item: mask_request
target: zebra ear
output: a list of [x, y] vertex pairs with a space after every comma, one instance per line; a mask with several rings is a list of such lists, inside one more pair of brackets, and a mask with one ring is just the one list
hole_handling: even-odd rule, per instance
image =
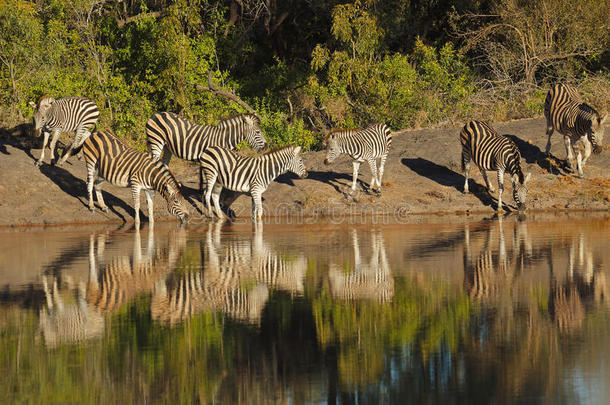
[[527, 184], [530, 179], [531, 175], [531, 173], [527, 173], [527, 175], [525, 176], [524, 183], [522, 184]]
[[252, 117], [249, 115], [244, 115], [244, 121], [248, 126], [252, 126], [254, 125], [254, 121]]
[[28, 103], [31, 107], [36, 108], [36, 103], [32, 102], [34, 101], [29, 101]]
[[301, 150], [301, 146], [297, 146], [294, 150], [294, 154], [295, 156], [299, 154]]
[[511, 181], [512, 179], [513, 184], [515, 184], [519, 183], [519, 177], [516, 173], [511, 176]]
[[51, 106], [55, 101], [55, 99], [51, 97], [44, 97], [40, 102], [40, 104], [39, 109], [43, 111], [51, 107]]
[[599, 120], [599, 126], [603, 126], [605, 123], [608, 116], [608, 113], [604, 114]]

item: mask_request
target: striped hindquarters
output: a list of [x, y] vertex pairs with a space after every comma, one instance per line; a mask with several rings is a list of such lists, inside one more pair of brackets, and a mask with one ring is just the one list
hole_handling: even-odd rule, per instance
[[483, 170], [488, 170], [495, 171], [502, 169], [511, 174], [521, 173], [520, 164], [521, 155], [518, 149], [513, 141], [503, 136], [500, 136], [489, 123], [482, 121], [471, 121], [463, 127], [460, 133], [460, 139], [462, 147], [462, 170], [467, 161], [471, 159]]
[[257, 174], [259, 166], [254, 158], [248, 158], [228, 149], [219, 147], [210, 147], [204, 153], [201, 158], [201, 166], [207, 178], [209, 172], [217, 174], [217, 182], [227, 189], [246, 192], [250, 190], [251, 181]]
[[387, 155], [392, 141], [392, 134], [388, 126], [384, 124], [372, 124], [366, 128], [358, 130], [334, 130], [329, 132], [326, 137], [325, 142], [327, 146], [327, 158], [331, 163], [340, 153], [345, 153], [349, 155], [354, 159], [360, 160], [377, 159]]
[[52, 107], [47, 113], [45, 122], [50, 131], [57, 130], [64, 132], [92, 130], [95, 126], [100, 114], [97, 106], [92, 100], [82, 97], [67, 97], [55, 101]]
[[83, 152], [88, 166], [93, 165], [97, 167], [98, 175], [114, 185], [126, 187], [131, 185], [130, 183], [137, 182], [142, 188], [159, 191], [164, 197], [180, 191], [180, 186], [169, 170], [161, 162], [154, 162], [148, 154], [134, 150], [126, 145], [109, 131], [99, 131], [90, 136], [83, 145]]
[[579, 138], [588, 134], [591, 129], [591, 122], [595, 119], [599, 119], [599, 115], [597, 111], [582, 101], [580, 96], [575, 87], [561, 83], [552, 87], [549, 91], [545, 100], [544, 113], [547, 120], [547, 125], [564, 135], [570, 136], [573, 138]]

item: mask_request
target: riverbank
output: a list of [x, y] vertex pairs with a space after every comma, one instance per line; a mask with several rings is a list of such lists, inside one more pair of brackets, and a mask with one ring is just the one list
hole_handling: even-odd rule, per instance
[[[441, 128], [395, 132], [391, 151], [386, 164], [381, 198], [364, 192], [372, 177], [367, 164], [361, 165], [357, 192], [349, 197], [346, 192], [351, 184], [352, 166], [349, 157], [343, 156], [330, 166], [323, 165], [324, 151], [304, 153], [304, 159], [309, 171], [308, 179], [300, 179], [290, 174], [280, 176], [263, 195], [266, 216], [313, 218], [317, 219], [350, 216], [379, 215], [406, 221], [421, 214], [494, 213], [497, 194], [489, 195], [478, 170], [471, 170], [470, 194], [462, 195], [464, 179], [460, 169], [459, 127]], [[129, 189], [104, 184], [104, 197], [110, 209], [108, 213], [90, 212], [87, 206], [85, 162], [73, 157], [62, 167], [45, 164], [38, 169], [33, 163], [40, 153], [41, 140], [4, 130], [0, 137], [0, 226], [78, 223], [133, 222], [134, 209]], [[555, 133], [553, 137], [552, 159], [544, 159], [542, 151], [546, 142], [544, 119], [538, 118], [495, 124], [497, 131], [513, 138], [521, 150], [525, 172], [532, 172], [527, 205], [531, 211], [597, 211], [610, 209], [610, 149], [606, 146], [602, 155], [592, 155], [584, 168], [585, 178], [580, 179], [570, 173], [565, 164], [565, 150], [561, 136]], [[205, 222], [201, 211], [197, 167], [174, 159], [170, 164], [171, 169], [183, 184], [185, 195], [192, 205], [193, 222]], [[249, 196], [226, 193], [223, 199], [238, 218], [250, 217], [251, 201]], [[163, 198], [155, 196], [155, 215], [158, 220], [170, 219]], [[504, 204], [514, 210], [510, 180], [505, 176]], [[145, 214], [145, 200], [142, 196], [141, 206]], [[495, 175], [489, 178], [495, 183]]]

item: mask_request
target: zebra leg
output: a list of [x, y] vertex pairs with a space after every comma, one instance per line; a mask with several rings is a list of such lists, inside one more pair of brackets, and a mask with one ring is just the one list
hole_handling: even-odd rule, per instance
[[500, 169], [497, 171], [498, 187], [498, 204], [497, 211], [501, 211], [502, 209], [502, 195], [504, 190], [503, 179], [504, 174], [504, 170]]
[[140, 218], [139, 214], [140, 206], [140, 194], [141, 186], [137, 184], [132, 184], [131, 188], [132, 192], [132, 196], [134, 205], [135, 215], [135, 223], [136, 229], [139, 229], [140, 223]]
[[484, 170], [479, 167], [479, 171], [480, 171], [485, 182], [489, 193], [494, 193], [495, 191], [495, 189], [489, 180], [487, 174], [486, 170]]
[[42, 162], [44, 159], [45, 150], [48, 143], [50, 133], [47, 131], [43, 131], [44, 133], [43, 144], [40, 158], [38, 160], [35, 164], [38, 168], [42, 163]]
[[572, 148], [571, 140], [569, 136], [564, 136], [564, 143], [566, 150], [567, 158], [567, 162], [572, 172], [573, 170], [574, 172], [574, 165], [573, 160], [574, 158]]
[[257, 190], [251, 193], [252, 197], [252, 218], [253, 222], [257, 222], [262, 220], [263, 209], [262, 204], [262, 193]]
[[360, 162], [356, 161], [354, 161], [353, 164], [353, 180], [351, 190], [353, 193], [356, 189], [357, 180], [358, 176], [358, 172], [360, 164]]
[[207, 210], [206, 216], [213, 217], [211, 202], [210, 204], [212, 192], [217, 178], [217, 174], [213, 173], [209, 173], [209, 178], [207, 173], [205, 174], [206, 180], [206, 187], [205, 192], [202, 196], [202, 202], [204, 205], [204, 210]]
[[554, 131], [553, 125], [548, 120], [547, 123], [547, 128], [546, 133], [547, 137], [548, 137], [546, 146], [545, 151], [546, 156], [548, 157], [550, 156], [551, 144], [551, 137]]
[[582, 159], [582, 155], [580, 149], [576, 149], [575, 152], [576, 156], [577, 168], [578, 177], [581, 178], [585, 177], [584, 176], [583, 171], [583, 169], [582, 169], [584, 165]]
[[469, 188], [468, 183], [470, 167], [471, 161], [469, 156], [464, 157], [463, 153], [462, 159], [462, 163], [464, 174], [465, 179], [464, 184], [463, 193], [465, 194], [469, 193]]
[[149, 226], [152, 226], [154, 224], [153, 201], [154, 194], [154, 190], [145, 190], [145, 194], [147, 203], [148, 212]]
[[378, 187], [379, 195], [381, 192], [381, 183], [384, 172], [385, 163], [387, 158], [387, 153], [380, 158], [380, 163], [378, 171], [378, 183], [379, 189]]
[[378, 182], [377, 175], [377, 164], [375, 159], [369, 159], [368, 162], [369, 165], [372, 173], [372, 177], [371, 182], [369, 188], [369, 192], [373, 192]]
[[102, 211], [107, 213], [108, 212], [108, 208], [105, 203], [102, 195], [101, 188], [101, 184], [105, 181], [99, 177], [97, 177], [94, 182], [94, 186], [98, 203], [98, 205]]
[[592, 145], [587, 136], [586, 136], [582, 138], [581, 137], [584, 148], [584, 156], [582, 162], [582, 167], [584, 168], [586, 162], [590, 156], [592, 151]]
[[215, 183], [212, 190], [212, 199], [214, 204], [214, 208], [217, 216], [222, 219], [228, 219], [228, 218], [222, 211], [219, 204], [220, 196], [222, 189], [222, 185], [219, 183]]
[[88, 203], [90, 212], [95, 210], [93, 199], [93, 194], [94, 182], [97, 176], [94, 164], [87, 164], [87, 183]]
[[60, 134], [60, 130], [54, 130], [52, 134], [50, 145], [51, 161], [52, 164], [55, 164], [55, 154], [56, 144]]

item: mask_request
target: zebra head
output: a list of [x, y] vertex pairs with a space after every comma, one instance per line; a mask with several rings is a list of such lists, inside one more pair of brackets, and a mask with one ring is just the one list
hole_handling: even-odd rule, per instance
[[167, 200], [167, 208], [170, 213], [178, 218], [182, 224], [188, 223], [190, 219], [190, 215], [187, 202], [183, 197], [180, 192], [176, 192], [171, 194]]
[[606, 114], [602, 117], [594, 116], [591, 121], [591, 127], [589, 135], [589, 139], [592, 144], [593, 148], [593, 152], [596, 154], [600, 154], [602, 150], [603, 142], [603, 138], [605, 126], [606, 119], [608, 114]]
[[326, 157], [324, 161], [324, 164], [328, 165], [332, 163], [341, 153], [338, 141], [334, 132], [329, 132], [326, 137], [324, 141], [326, 148]]
[[259, 152], [264, 152], [267, 148], [267, 143], [260, 128], [260, 119], [254, 115], [250, 114], [243, 115], [243, 120], [245, 125], [244, 132], [244, 137], [247, 142], [255, 149]]
[[297, 146], [292, 149], [292, 155], [287, 165], [288, 171], [293, 172], [301, 178], [305, 178], [308, 174], [302, 158], [299, 154], [301, 150], [301, 146]]
[[46, 96], [42, 96], [37, 103], [30, 101], [29, 104], [34, 108], [33, 123], [35, 130], [35, 136], [38, 137], [41, 135], [41, 129], [45, 126], [46, 122], [46, 114], [55, 101], [53, 97]]
[[520, 170], [519, 173], [515, 173], [512, 177], [513, 193], [513, 198], [517, 206], [519, 211], [524, 211], [527, 195], [527, 184], [531, 176], [531, 173], [528, 173], [525, 177]]

